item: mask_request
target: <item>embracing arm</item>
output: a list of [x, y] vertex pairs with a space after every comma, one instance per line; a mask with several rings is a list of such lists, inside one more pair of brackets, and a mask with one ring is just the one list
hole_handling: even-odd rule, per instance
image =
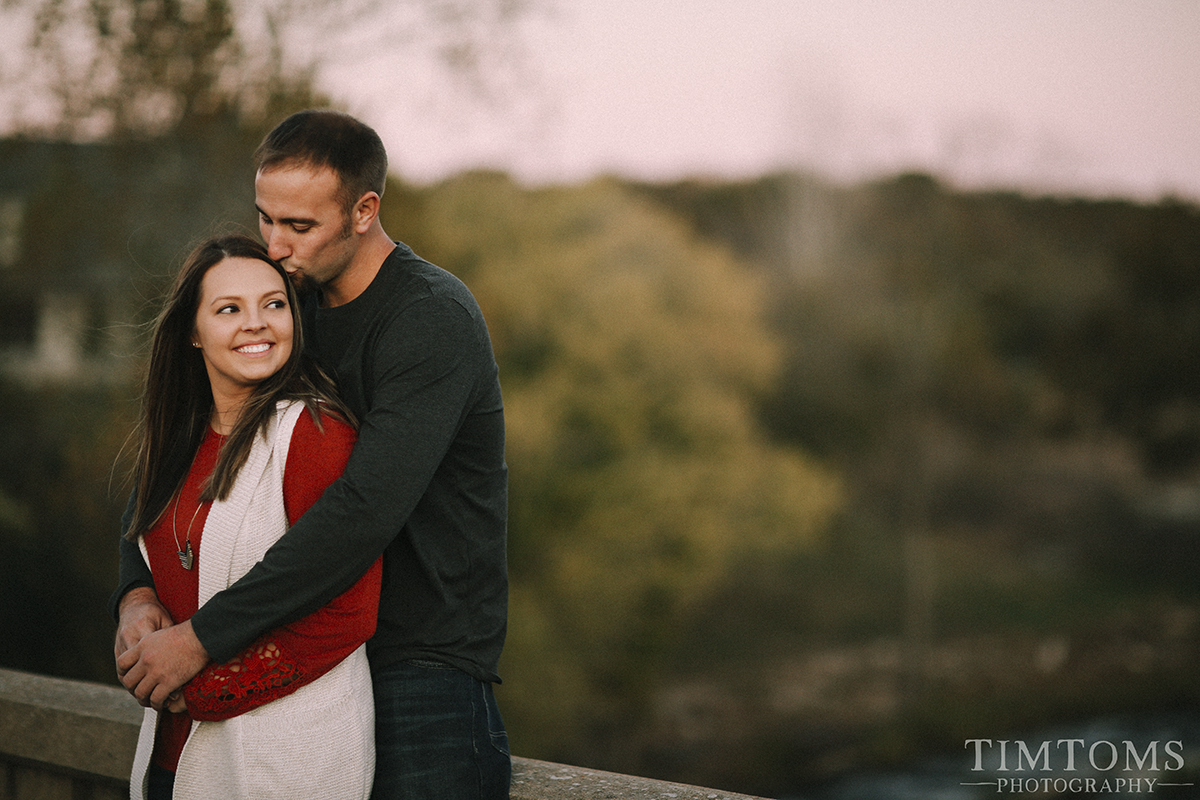
[[[121, 605], [127, 593], [136, 588], [144, 587], [154, 591], [154, 582], [150, 571], [136, 543], [129, 541], [122, 536], [119, 546], [119, 573], [118, 584], [109, 601], [109, 609], [115, 621], [120, 617]], [[123, 523], [122, 535], [125, 527]]]
[[118, 584], [109, 601], [109, 609], [114, 619], [119, 621], [122, 602], [129, 591], [137, 587], [148, 587], [153, 590], [154, 584], [151, 572], [136, 543], [132, 542], [125, 538], [133, 515], [136, 493], [131, 492], [121, 519], [120, 530], [121, 535], [118, 552], [119, 560]]
[[[132, 493], [122, 518], [119, 551], [119, 575], [118, 586], [110, 599], [110, 612], [118, 624], [114, 646], [114, 658], [118, 659], [147, 635], [172, 625], [174, 621], [158, 599], [150, 570], [136, 544], [127, 540], [124, 536], [131, 520], [134, 498]], [[124, 677], [124, 671], [118, 666], [118, 678]]]
[[238, 656], [224, 663], [211, 663], [183, 687], [183, 695], [190, 717], [202, 721], [228, 719], [287, 695], [322, 676], [369, 639], [375, 629], [382, 569], [381, 561], [376, 561], [363, 577], [347, 591], [319, 610], [293, 623], [262, 636]]
[[192, 618], [197, 638], [217, 661], [229, 660], [263, 633], [316, 610], [353, 584], [375, 562], [407, 520], [428, 485], [467, 412], [466, 407], [478, 381], [480, 364], [478, 332], [469, 313], [454, 301], [430, 297], [413, 304], [404, 312], [402, 325], [393, 322], [373, 345], [374, 373], [363, 378], [372, 386], [371, 408], [361, 421], [358, 440], [343, 474], [245, 577], [209, 600]]

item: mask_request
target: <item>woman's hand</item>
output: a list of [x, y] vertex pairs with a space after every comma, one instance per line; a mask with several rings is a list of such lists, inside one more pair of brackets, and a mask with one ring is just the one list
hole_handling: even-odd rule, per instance
[[187, 711], [186, 701], [183, 695], [182, 688], [168, 696], [167, 701], [164, 705], [165, 710], [172, 713], [183, 713]]
[[[153, 589], [146, 587], [138, 587], [131, 590], [122, 598], [119, 608], [119, 622], [114, 647], [114, 659], [119, 660], [124, 653], [135, 646], [148, 634], [169, 627], [174, 623], [171, 617], [159, 600]], [[118, 678], [123, 680], [125, 673], [118, 664], [117, 670]]]

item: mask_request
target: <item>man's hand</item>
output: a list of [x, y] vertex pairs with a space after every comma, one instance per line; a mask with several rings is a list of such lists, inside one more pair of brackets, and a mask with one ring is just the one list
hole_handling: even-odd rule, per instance
[[172, 694], [201, 670], [209, 661], [208, 653], [194, 634], [190, 621], [148, 634], [118, 658], [117, 665], [122, 684], [135, 696], [142, 705], [162, 710]]
[[[126, 593], [120, 602], [118, 625], [114, 648], [114, 659], [119, 660], [122, 655], [148, 634], [172, 626], [173, 620], [159, 600], [154, 589], [147, 587], [137, 587]], [[118, 678], [123, 679], [125, 672], [118, 667]]]

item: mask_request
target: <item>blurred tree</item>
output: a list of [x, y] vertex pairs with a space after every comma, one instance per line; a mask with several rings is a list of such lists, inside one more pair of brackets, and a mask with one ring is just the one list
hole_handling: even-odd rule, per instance
[[[1103, 289], [1076, 319], [1052, 332], [1044, 364], [1080, 402], [1092, 406], [1106, 424], [1139, 443], [1144, 462], [1155, 477], [1191, 480], [1200, 464], [1200, 376], [1195, 369], [1200, 349], [1200, 208], [1169, 199], [1152, 207], [1113, 202], [1094, 208], [1086, 221], [1091, 248], [1103, 257]], [[1059, 217], [1067, 217], [1070, 208], [1057, 208]]]
[[430, 58], [483, 96], [522, 63], [517, 24], [533, 11], [534, 0], [413, 0], [397, 5], [375, 0], [90, 0], [5, 0], [3, 7], [10, 31], [28, 28], [28, 40], [5, 62], [8, 127], [62, 138], [146, 137], [191, 130], [209, 120], [232, 116], [244, 123], [267, 127], [289, 111], [316, 103], [315, 76], [324, 59], [347, 50], [360, 54], [387, 44], [401, 47], [407, 59]]
[[623, 750], [625, 769], [653, 689], [685, 619], [749, 554], [796, 552], [816, 540], [839, 506], [840, 489], [833, 475], [798, 451], [770, 444], [754, 421], [755, 398], [770, 389], [778, 366], [778, 344], [764, 327], [764, 284], [724, 249], [702, 241], [665, 210], [608, 180], [573, 189], [522, 190], [502, 175], [473, 174], [440, 186], [408, 205], [396, 227], [427, 255], [467, 279], [479, 299], [493, 335], [505, 393], [511, 475], [510, 554], [513, 600], [504, 692], [516, 742], [522, 752], [610, 766]]
[[8, 15], [27, 14], [33, 21], [24, 59], [16, 76], [26, 87], [9, 123], [20, 130], [66, 139], [147, 138], [194, 127], [201, 120], [252, 113], [258, 117], [276, 111], [288, 94], [305, 95], [311, 86], [311, 75], [302, 70], [284, 74], [277, 41], [251, 43], [236, 25], [233, 6], [225, 0], [106, 0], [85, 3], [78, 0], [10, 0]]

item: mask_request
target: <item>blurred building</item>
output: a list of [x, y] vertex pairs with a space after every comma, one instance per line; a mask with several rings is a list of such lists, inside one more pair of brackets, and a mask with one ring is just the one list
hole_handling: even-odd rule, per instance
[[238, 152], [224, 159], [212, 142], [164, 140], [93, 143], [54, 142], [17, 138], [0, 141], [0, 375], [27, 385], [99, 386], [128, 380], [136, 370], [141, 334], [166, 281], [195, 240], [239, 217], [243, 227], [252, 208], [249, 158]]

